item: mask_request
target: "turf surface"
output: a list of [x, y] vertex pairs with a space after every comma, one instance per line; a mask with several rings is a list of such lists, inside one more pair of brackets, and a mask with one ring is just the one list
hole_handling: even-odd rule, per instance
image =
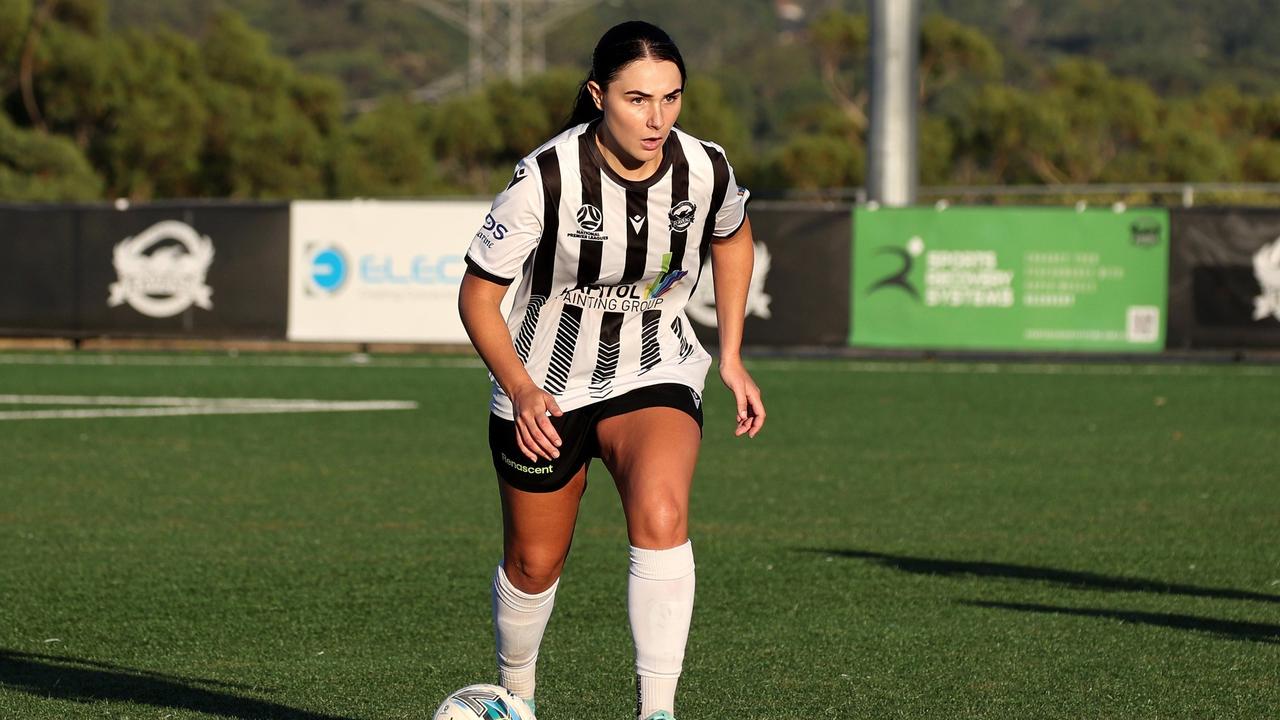
[[[766, 430], [755, 440], [733, 439], [728, 394], [709, 383], [706, 438], [694, 490], [691, 531], [698, 561], [698, 599], [678, 705], [681, 720], [750, 718], [1274, 718], [1280, 715], [1280, 487], [1276, 457], [1280, 367], [984, 365], [760, 360], [750, 364], [771, 412]], [[217, 718], [325, 720], [427, 718], [448, 690], [493, 678], [487, 583], [499, 553], [499, 515], [485, 439], [486, 374], [470, 360], [395, 357], [356, 363], [275, 357], [147, 356], [58, 364], [57, 356], [0, 356], [1, 394], [412, 400], [417, 411], [0, 421], [0, 718]], [[625, 615], [626, 539], [616, 493], [597, 462], [539, 665], [542, 720], [628, 718], [633, 704], [630, 637]], [[58, 407], [9, 403], [1, 412]]]

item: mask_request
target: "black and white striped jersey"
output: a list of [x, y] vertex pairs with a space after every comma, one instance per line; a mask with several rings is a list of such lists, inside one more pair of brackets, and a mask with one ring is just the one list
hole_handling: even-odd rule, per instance
[[[749, 193], [739, 186], [722, 149], [674, 128], [667, 137], [659, 169], [645, 181], [627, 181], [609, 167], [595, 142], [595, 122], [566, 130], [521, 161], [508, 187], [495, 200], [466, 257], [470, 272], [505, 285], [522, 275], [507, 322], [516, 351], [536, 384], [554, 396], [564, 412], [647, 385], [670, 383], [685, 384], [700, 397], [711, 358], [698, 342], [684, 313], [713, 237], [729, 237], [743, 225]], [[490, 409], [501, 418], [512, 419], [511, 402], [495, 381]]]

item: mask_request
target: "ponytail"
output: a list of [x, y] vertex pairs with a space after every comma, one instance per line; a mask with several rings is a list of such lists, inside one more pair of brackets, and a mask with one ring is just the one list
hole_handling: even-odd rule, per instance
[[564, 126], [562, 132], [578, 125], [591, 122], [603, 116], [602, 111], [596, 107], [595, 102], [587, 84], [593, 80], [593, 74], [589, 73], [586, 79], [581, 83], [569, 117]]

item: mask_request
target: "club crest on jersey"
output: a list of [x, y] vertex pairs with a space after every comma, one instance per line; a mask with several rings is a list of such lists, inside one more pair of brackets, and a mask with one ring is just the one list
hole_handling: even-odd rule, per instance
[[687, 230], [694, 221], [696, 213], [696, 205], [690, 201], [686, 200], [680, 202], [673, 206], [669, 214], [670, 231], [675, 232], [683, 232]]
[[578, 210], [576, 214], [576, 218], [579, 228], [583, 231], [589, 233], [599, 232], [603, 226], [603, 215], [601, 210], [597, 207], [590, 205], [583, 205]]

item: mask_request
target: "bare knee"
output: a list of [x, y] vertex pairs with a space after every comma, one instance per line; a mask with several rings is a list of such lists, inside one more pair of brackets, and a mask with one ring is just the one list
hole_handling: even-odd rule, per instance
[[551, 587], [559, 579], [565, 560], [564, 554], [534, 551], [526, 549], [514, 549], [506, 553], [503, 562], [503, 569], [509, 581], [518, 589], [525, 593], [534, 594], [540, 593]]
[[643, 503], [632, 509], [628, 517], [628, 529], [631, 545], [648, 549], [665, 549], [679, 546], [687, 540], [687, 507], [673, 499], [665, 499]]

